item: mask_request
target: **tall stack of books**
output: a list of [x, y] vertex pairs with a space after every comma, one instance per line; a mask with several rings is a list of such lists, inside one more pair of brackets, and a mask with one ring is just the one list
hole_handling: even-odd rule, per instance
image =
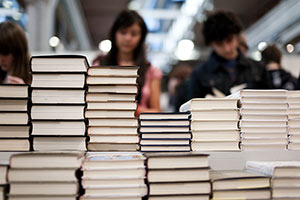
[[197, 99], [192, 99], [181, 106], [180, 109], [181, 112], [191, 112], [192, 147], [192, 151], [239, 151], [240, 135], [238, 125], [239, 120], [238, 103], [238, 99], [226, 99], [222, 98], [214, 99], [205, 99], [195, 98]]
[[147, 160], [147, 167], [148, 169], [147, 178], [149, 186], [149, 200], [195, 200], [193, 199], [202, 200], [208, 200], [211, 191], [211, 187], [209, 179], [209, 172], [208, 155], [201, 154], [189, 152], [190, 153], [150, 153], [146, 154]]
[[7, 174], [8, 166], [5, 164], [1, 164], [0, 167], [0, 200], [2, 200], [6, 199], [7, 193], [7, 184], [8, 186], [7, 179]]
[[85, 79], [88, 66], [87, 59], [83, 56], [37, 56], [31, 58], [31, 69], [33, 77], [32, 86], [32, 106], [31, 113], [32, 125], [33, 147], [34, 150], [86, 150], [86, 124], [84, 119], [85, 101]]
[[11, 157], [10, 162], [10, 167], [8, 173], [8, 181], [10, 185], [9, 196], [8, 200], [31, 200], [44, 199], [59, 200], [63, 199], [70, 200], [76, 200], [79, 194], [79, 182], [76, 175], [81, 165], [83, 154], [81, 153], [69, 152], [71, 153], [61, 152], [52, 153], [48, 152], [34, 152], [30, 153], [16, 154]]
[[286, 149], [287, 141], [287, 110], [288, 106], [287, 101], [287, 95], [286, 90], [243, 90], [238, 93], [240, 99], [241, 105], [241, 119], [240, 123], [241, 133], [241, 149], [245, 150], [278, 149]]
[[140, 150], [144, 152], [148, 152], [170, 151], [190, 151], [191, 136], [190, 127], [190, 113], [143, 113], [139, 115], [139, 123], [140, 145]]
[[210, 176], [212, 184], [212, 196], [214, 200], [221, 199], [259, 199], [263, 200], [264, 199], [268, 200], [271, 199], [271, 193], [270, 178], [263, 175], [251, 172], [242, 171], [238, 170], [226, 170], [222, 171], [210, 171]]
[[299, 150], [300, 148], [300, 91], [289, 91], [287, 92], [288, 104], [288, 126], [289, 140], [288, 149], [293, 150]]
[[145, 167], [145, 158], [141, 153], [135, 152], [137, 153], [124, 153], [120, 154], [116, 153], [103, 153], [101, 154], [89, 153], [84, 161], [82, 166], [83, 174], [82, 181], [82, 185], [85, 190], [84, 195], [79, 199], [84, 200], [106, 199], [115, 200], [140, 200], [147, 195], [147, 187], [145, 183], [146, 170]]
[[272, 195], [272, 199], [284, 200], [287, 199], [300, 199], [300, 161], [279, 161], [271, 162], [264, 161], [266, 162], [260, 161], [247, 161], [246, 165], [246, 169], [253, 172], [262, 174], [271, 177]]
[[139, 138], [138, 139], [137, 128], [138, 124], [135, 115], [137, 104], [135, 99], [137, 94], [137, 87], [136, 82], [138, 71], [138, 67], [134, 66], [103, 66], [99, 67], [89, 67], [87, 81], [88, 86], [87, 103], [87, 110], [85, 115], [89, 122], [88, 133], [89, 138], [88, 149], [90, 151], [137, 151]]
[[28, 111], [28, 96], [29, 98], [28, 89], [28, 85], [5, 84], [0, 86], [0, 151], [30, 151], [30, 144], [29, 139], [30, 129]]

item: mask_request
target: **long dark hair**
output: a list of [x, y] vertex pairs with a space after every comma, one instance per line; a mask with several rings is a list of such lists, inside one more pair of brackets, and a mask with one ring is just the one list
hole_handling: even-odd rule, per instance
[[[0, 24], [0, 54], [6, 55], [11, 54], [12, 54], [13, 58], [13, 63], [10, 70], [12, 71], [12, 75], [23, 79], [25, 83], [31, 83], [31, 76], [29, 72], [30, 71], [29, 62], [30, 57], [29, 54], [29, 50], [28, 46], [27, 39], [24, 32], [20, 26], [14, 23], [9, 21], [5, 21]], [[5, 72], [0, 69], [0, 83], [2, 83], [6, 77], [7, 73], [8, 72]]]
[[118, 59], [117, 61], [118, 52], [118, 48], [116, 44], [116, 32], [121, 29], [127, 28], [131, 26], [136, 23], [140, 26], [141, 30], [141, 38], [138, 45], [134, 51], [134, 64], [140, 67], [139, 72], [138, 71], [139, 76], [137, 80], [139, 92], [138, 93], [137, 100], [139, 103], [141, 94], [141, 90], [145, 82], [145, 75], [147, 70], [150, 66], [150, 64], [146, 57], [145, 40], [148, 31], [145, 23], [143, 19], [136, 11], [128, 10], [123, 10], [118, 16], [112, 26], [109, 33], [109, 38], [111, 41], [112, 45], [111, 49], [106, 56], [98, 58], [101, 65], [118, 65]]

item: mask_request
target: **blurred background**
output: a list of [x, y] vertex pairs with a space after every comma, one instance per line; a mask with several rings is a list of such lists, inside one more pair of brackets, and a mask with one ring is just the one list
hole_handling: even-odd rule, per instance
[[169, 76], [183, 76], [179, 78], [187, 77], [193, 67], [207, 58], [211, 49], [205, 46], [201, 32], [202, 23], [208, 12], [218, 9], [224, 9], [234, 11], [239, 17], [243, 24], [248, 47], [247, 55], [256, 60], [261, 60], [260, 52], [269, 44], [276, 44], [281, 50], [283, 54], [283, 66], [297, 78], [300, 70], [300, 1], [296, 0], [180, 0], [0, 0], [0, 21], [11, 20], [21, 25], [28, 37], [31, 55], [52, 54], [82, 54], [88, 57], [90, 64], [97, 54], [108, 52], [111, 44], [107, 37], [111, 25], [119, 12], [126, 8], [138, 11], [145, 19], [149, 32], [147, 37], [148, 57], [153, 65], [160, 68], [164, 72], [162, 103], [163, 110], [168, 110], [168, 88]]

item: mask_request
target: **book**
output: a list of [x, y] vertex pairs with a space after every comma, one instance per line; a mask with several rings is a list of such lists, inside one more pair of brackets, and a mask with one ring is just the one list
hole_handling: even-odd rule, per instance
[[245, 127], [241, 126], [240, 129], [241, 132], [249, 132], [254, 133], [252, 132], [260, 133], [258, 132], [262, 133], [279, 132], [287, 132], [287, 128], [289, 127], [286, 126], [278, 126], [270, 127], [272, 126], [266, 127], [257, 127], [259, 126], [255, 127], [254, 126], [252, 127]]
[[273, 177], [300, 177], [300, 162], [298, 161], [247, 161], [245, 166], [247, 170], [266, 175], [266, 176]]
[[31, 87], [34, 88], [84, 88], [85, 84], [85, 74], [81, 73], [67, 73], [63, 74], [57, 73], [33, 73], [32, 76], [32, 82]]
[[243, 114], [242, 117], [242, 121], [248, 121], [252, 120], [256, 121], [260, 120], [264, 121], [268, 120], [271, 121], [275, 120], [273, 121], [286, 121], [288, 119], [288, 115], [286, 114]]
[[107, 179], [83, 179], [82, 182], [83, 188], [87, 188], [96, 185], [100, 187], [112, 187], [116, 188], [121, 187], [125, 185], [131, 187], [137, 187], [140, 185], [146, 184], [145, 183], [145, 177], [140, 177], [142, 178], [131, 178]]
[[118, 195], [114, 196], [104, 197], [100, 195], [85, 195], [80, 197], [80, 200], [142, 200], [142, 197], [138, 196], [126, 195]]
[[298, 198], [299, 200], [300, 196], [300, 190], [299, 186], [298, 188], [292, 188], [288, 187], [286, 188], [273, 188], [272, 195], [273, 198], [282, 198], [290, 200], [288, 199], [292, 198]]
[[7, 175], [9, 183], [20, 182], [58, 182], [56, 183], [63, 182], [76, 182], [77, 180], [76, 175], [75, 177], [76, 172], [76, 168], [70, 169], [67, 168], [63, 169], [53, 169], [55, 168], [49, 169], [46, 168], [42, 169], [15, 169], [13, 168], [9, 170], [8, 177]]
[[251, 189], [266, 188], [270, 188], [270, 178], [262, 175], [260, 174], [244, 171], [238, 170], [222, 170], [218, 171], [212, 170], [214, 171], [210, 171], [210, 176], [211, 178], [213, 191], [224, 190], [234, 190]]
[[190, 121], [187, 119], [180, 120], [176, 119], [162, 119], [158, 120], [146, 119], [140, 119], [139, 122], [140, 126], [188, 126], [190, 125]]
[[252, 144], [263, 144], [267, 143], [272, 144], [287, 144], [288, 139], [286, 138], [288, 137], [284, 138], [273, 138], [265, 137], [267, 138], [260, 137], [262, 138], [244, 138], [242, 139], [242, 143], [243, 145]]
[[190, 131], [190, 127], [188, 126], [141, 126], [139, 129], [139, 131], [141, 134], [146, 133], [151, 133], [155, 132], [158, 133], [173, 132], [171, 133], [178, 132], [188, 132]]
[[89, 134], [87, 135], [136, 135], [138, 134], [137, 129], [137, 127], [112, 127], [90, 126], [92, 127], [88, 127], [87, 133]]
[[121, 85], [111, 84], [107, 84], [105, 85], [89, 85], [88, 88], [88, 93], [96, 93], [94, 92], [101, 93], [115, 93], [117, 94], [121, 93], [130, 94], [134, 94], [136, 95], [138, 91], [137, 88], [137, 84], [127, 84]]
[[32, 72], [86, 72], [89, 66], [88, 62], [85, 56], [79, 55], [50, 55], [46, 56], [32, 56], [30, 61], [31, 69]]
[[267, 116], [272, 115], [287, 115], [287, 110], [286, 108], [276, 109], [266, 109], [262, 108], [258, 109], [254, 108], [256, 109], [247, 109], [241, 108], [240, 111], [240, 113], [242, 116], [247, 115], [269, 115]]
[[148, 172], [147, 179], [149, 183], [168, 182], [184, 182], [203, 181], [209, 181], [209, 169], [207, 168], [200, 168], [198, 169], [163, 169], [165, 170], [159, 169], [160, 170], [149, 169]]
[[105, 127], [109, 126], [110, 127], [138, 127], [138, 123], [137, 119], [132, 117], [133, 118], [109, 118], [107, 115], [107, 118], [95, 119], [88, 119], [89, 125], [89, 127], [96, 126], [100, 126]]
[[135, 66], [93, 66], [88, 69], [88, 75], [93, 76], [135, 76], [139, 73], [138, 72], [139, 67]]
[[101, 197], [118, 196], [122, 195], [141, 196], [146, 196], [148, 191], [146, 185], [142, 185], [144, 186], [136, 187], [122, 187], [118, 188], [100, 187], [95, 187], [85, 188], [85, 195], [92, 195]]
[[89, 134], [90, 138], [89, 142], [94, 143], [137, 143], [139, 142], [139, 138], [138, 135], [93, 135]]
[[88, 143], [87, 147], [88, 151], [105, 151], [103, 152], [111, 151], [124, 152], [128, 152], [137, 151], [138, 147], [138, 145], [133, 143], [128, 144], [122, 143]]
[[273, 188], [289, 188], [287, 187], [294, 188], [299, 188], [300, 186], [300, 178], [298, 177], [275, 177], [272, 179], [272, 183], [271, 183]]
[[168, 133], [158, 133], [152, 132], [154, 133], [149, 132], [151, 133], [144, 133], [140, 134], [140, 138], [143, 139], [151, 139], [155, 138], [160, 139], [164, 138], [165, 139], [190, 139], [192, 138], [192, 134], [189, 132], [181, 132], [175, 133], [177, 132], [173, 133], [172, 132]]
[[170, 120], [168, 119], [177, 120], [185, 120], [190, 118], [190, 113], [186, 112], [174, 113], [162, 112], [160, 113], [142, 113], [138, 116], [140, 120], [148, 120], [146, 119], [155, 120]]
[[84, 121], [32, 121], [32, 131], [31, 135], [37, 135], [41, 136], [42, 135], [48, 136], [55, 135], [55, 136], [59, 135], [63, 135], [84, 136], [86, 131], [86, 126]]
[[149, 192], [150, 196], [153, 195], [174, 195], [193, 194], [210, 194], [211, 190], [210, 183], [208, 182], [189, 182], [185, 183], [154, 183], [149, 185]]
[[140, 141], [140, 145], [189, 145], [190, 143], [190, 139], [168, 139], [164, 138], [156, 139], [158, 138], [154, 139], [150, 138], [151, 139], [143, 139]]
[[148, 200], [209, 200], [209, 195], [174, 195], [176, 196], [172, 195], [167, 195], [169, 196], [150, 196], [149, 195]]
[[[136, 110], [135, 109], [129, 110], [108, 110], [102, 109], [104, 110], [86, 110], [85, 115], [86, 118], [95, 118], [93, 119], [102, 118], [123, 118], [127, 119], [130, 118], [134, 118]], [[116, 122], [111, 122], [114, 124], [116, 124]], [[106, 124], [106, 126], [109, 126], [110, 122], [109, 124]]]
[[6, 99], [0, 98], [0, 111], [27, 111], [27, 109], [28, 99]]
[[214, 191], [213, 194], [213, 199], [235, 199], [258, 199], [263, 200], [263, 199], [267, 200], [271, 199], [271, 190], [269, 189], [262, 189], [260, 190], [236, 190]]
[[7, 176], [8, 166], [5, 164], [1, 164], [0, 167], [0, 185], [4, 185], [7, 184]]
[[245, 139], [255, 139], [260, 138], [269, 139], [276, 138], [280, 139], [278, 138], [285, 139], [286, 141], [287, 137], [287, 132], [264, 132], [266, 133], [258, 132], [242, 132], [241, 135], [242, 138]]
[[34, 169], [55, 168], [79, 168], [81, 165], [81, 161], [84, 155], [80, 152], [27, 152], [29, 153], [15, 154], [10, 157], [10, 168], [20, 169]]
[[140, 151], [143, 152], [190, 152], [191, 150], [191, 149], [190, 145], [140, 145]]
[[223, 119], [230, 120], [239, 120], [240, 116], [239, 115], [238, 110], [232, 109], [211, 109], [209, 110], [201, 110], [193, 111], [192, 109], [191, 114], [192, 118], [196, 120], [225, 120]]
[[40, 119], [47, 120], [83, 120], [84, 118], [84, 114], [85, 106], [83, 105], [33, 105], [31, 109], [31, 118], [34, 120], [42, 120]]
[[238, 108], [238, 99], [232, 99], [216, 98], [210, 99], [194, 98], [183, 104], [180, 108], [180, 112], [184, 112], [198, 110], [217, 109], [231, 109]]
[[31, 96], [31, 100], [33, 104], [84, 104], [85, 102], [85, 90], [83, 89], [33, 89], [32, 92]]
[[215, 130], [234, 130], [238, 129], [238, 120], [192, 120], [191, 123], [191, 127], [192, 131], [198, 131]]
[[210, 141], [200, 142], [192, 141], [191, 147], [193, 151], [240, 151], [239, 145], [239, 141]]
[[240, 127], [287, 127], [287, 120], [243, 120], [243, 118], [240, 122]]
[[29, 151], [30, 149], [30, 144], [28, 139], [24, 139], [10, 138], [6, 138], [4, 139], [0, 139], [0, 151]]
[[239, 141], [240, 137], [240, 133], [239, 130], [209, 130], [207, 131], [193, 131], [193, 138], [192, 136], [193, 141], [201, 142], [210, 141]]
[[125, 85], [132, 84], [136, 84], [136, 80], [138, 76], [88, 76], [86, 80], [87, 84], [90, 85], [99, 85], [104, 84], [102, 85], [114, 84]]
[[54, 182], [50, 183], [42, 182], [23, 183], [17, 182], [19, 183], [10, 183], [10, 189], [9, 194], [12, 195], [76, 195], [78, 191], [78, 183], [74, 182]]
[[287, 90], [279, 89], [267, 90], [249, 89], [243, 89], [236, 93], [231, 96], [235, 98], [246, 97], [275, 97], [273, 96], [280, 97], [287, 97]]
[[15, 195], [9, 195], [8, 198], [8, 200], [62, 200], [60, 199], [69, 200], [75, 200], [77, 199], [77, 195], [46, 195]]
[[281, 150], [285, 150], [287, 145], [288, 144], [276, 144], [268, 143], [268, 141], [265, 141], [265, 143], [257, 144], [245, 144], [241, 143], [240, 147], [242, 151], [249, 151], [247, 150], [256, 151], [268, 151]]
[[249, 96], [243, 96], [240, 98], [240, 102], [241, 104], [248, 103], [287, 103], [287, 96], [282, 95], [280, 96]]
[[100, 169], [94, 168], [96, 169], [93, 168], [86, 170], [83, 171], [83, 175], [82, 178], [85, 179], [113, 179], [128, 178], [132, 178], [145, 177], [146, 175], [146, 170], [144, 166], [140, 168], [127, 168], [129, 169], [124, 168], [120, 168], [104, 169], [100, 167]]
[[29, 85], [25, 84], [0, 84], [0, 98], [28, 98], [28, 91]]
[[126, 101], [125, 102], [120, 101], [104, 102], [100, 102], [96, 101], [98, 102], [88, 102], [87, 105], [87, 109], [90, 110], [125, 110], [136, 110], [137, 108], [137, 103], [134, 101], [130, 102]]
[[243, 109], [260, 109], [271, 110], [288, 109], [288, 104], [286, 103], [243, 103], [241, 107]]
[[131, 102], [135, 101], [136, 97], [136, 94], [117, 93], [94, 93], [88, 92], [90, 93], [86, 94], [86, 101], [89, 102], [93, 102], [97, 101], [102, 102]]
[[29, 136], [30, 126], [24, 125], [0, 125], [0, 138], [28, 138]]
[[27, 112], [10, 112], [6, 111], [8, 112], [0, 112], [0, 124], [5, 125], [27, 125], [28, 123], [28, 116]]
[[42, 137], [37, 137], [37, 136], [33, 138], [33, 149], [36, 151], [54, 151], [52, 150], [59, 151], [67, 150], [72, 151], [76, 150], [79, 151], [86, 151], [86, 137], [46, 137], [48, 136]]

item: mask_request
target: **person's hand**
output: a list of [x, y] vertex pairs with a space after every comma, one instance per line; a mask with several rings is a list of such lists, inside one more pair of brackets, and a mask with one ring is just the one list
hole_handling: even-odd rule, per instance
[[24, 80], [18, 77], [14, 76], [8, 76], [7, 78], [7, 82], [10, 84], [25, 84]]

